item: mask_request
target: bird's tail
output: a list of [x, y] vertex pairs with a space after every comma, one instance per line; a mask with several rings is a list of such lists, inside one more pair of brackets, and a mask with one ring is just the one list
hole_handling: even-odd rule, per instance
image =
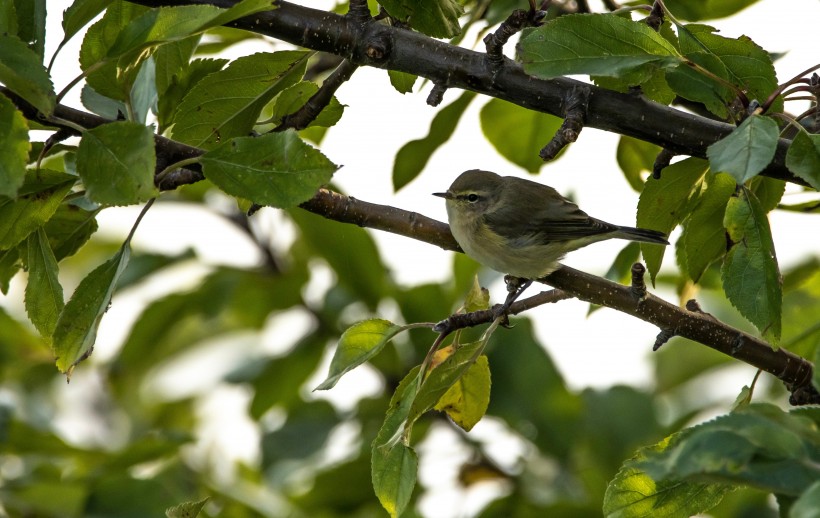
[[639, 228], [635, 228], [622, 226], [615, 232], [614, 237], [641, 242], [669, 245], [666, 234], [662, 232], [654, 230]]

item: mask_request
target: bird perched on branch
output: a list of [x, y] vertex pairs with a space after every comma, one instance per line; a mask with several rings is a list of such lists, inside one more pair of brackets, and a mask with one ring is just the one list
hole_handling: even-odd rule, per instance
[[614, 225], [589, 216], [551, 187], [525, 179], [501, 176], [492, 172], [480, 170], [470, 170], [461, 174], [446, 191], [433, 194], [445, 199], [451, 232], [465, 253], [480, 263], [497, 271], [531, 281], [517, 291], [519, 295], [533, 280], [552, 273], [559, 267], [558, 261], [567, 253], [598, 241], [614, 238], [664, 245], [669, 245], [665, 233], [653, 230]]

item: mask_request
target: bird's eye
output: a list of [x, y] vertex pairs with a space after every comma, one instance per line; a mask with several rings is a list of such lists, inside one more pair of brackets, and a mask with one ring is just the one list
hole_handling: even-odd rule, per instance
[[467, 196], [466, 198], [468, 202], [473, 203], [477, 202], [479, 200], [479, 196], [477, 194], [473, 193], [472, 193], [468, 195]]

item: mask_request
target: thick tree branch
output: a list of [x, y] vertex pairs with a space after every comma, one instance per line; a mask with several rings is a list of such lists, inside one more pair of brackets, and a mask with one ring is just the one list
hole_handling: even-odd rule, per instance
[[[651, 101], [640, 95], [618, 93], [567, 78], [539, 79], [526, 74], [519, 65], [505, 58], [499, 68], [489, 65], [486, 54], [454, 46], [414, 32], [373, 22], [360, 23], [344, 16], [278, 1], [274, 10], [243, 18], [232, 23], [234, 27], [266, 35], [304, 47], [343, 56], [354, 63], [405, 72], [424, 77], [439, 85], [471, 90], [508, 101], [530, 109], [561, 116], [565, 113], [565, 101], [572, 90], [581, 87], [590, 90], [584, 126], [626, 135], [656, 144], [674, 153], [705, 158], [707, 147], [730, 133], [734, 126], [674, 109]], [[791, 174], [785, 166], [785, 157], [790, 141], [781, 138], [773, 161], [761, 174], [803, 185], [804, 181]], [[135, 3], [153, 7], [167, 5], [210, 4], [226, 7], [236, 4], [236, 0], [129, 0]]]
[[[633, 286], [625, 286], [563, 266], [558, 271], [538, 281], [546, 283], [584, 301], [612, 308], [654, 324], [660, 328], [667, 339], [672, 335], [686, 337], [772, 374], [784, 382], [792, 394], [791, 402], [795, 404], [820, 403], [820, 396], [811, 384], [813, 367], [810, 362], [783, 349], [773, 350], [766, 342], [725, 324], [691, 304], [688, 310], [682, 309], [640, 289], [642, 272], [634, 272]], [[312, 198], [300, 205], [303, 209], [333, 220], [385, 231], [412, 238], [452, 251], [461, 251], [447, 224], [416, 213], [389, 206], [366, 202], [325, 189], [319, 189]], [[170, 164], [202, 154], [202, 150], [159, 136], [155, 136], [158, 163]], [[92, 128], [112, 121], [58, 104], [54, 113], [56, 117], [86, 128]], [[169, 175], [159, 187], [163, 190], [170, 190], [204, 178], [196, 163], [188, 169], [180, 170], [177, 175]], [[0, 93], [8, 96], [27, 117], [50, 124], [40, 116], [34, 108], [1, 86]], [[53, 126], [71, 131], [68, 127], [52, 122]]]

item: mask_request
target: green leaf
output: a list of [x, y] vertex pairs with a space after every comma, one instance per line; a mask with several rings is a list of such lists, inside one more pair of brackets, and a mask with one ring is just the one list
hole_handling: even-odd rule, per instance
[[407, 444], [409, 440], [409, 432], [405, 427], [412, 403], [415, 399], [419, 384], [420, 370], [418, 366], [409, 372], [401, 382], [392, 396], [384, 422], [372, 444], [371, 453], [371, 474], [374, 491], [383, 506], [393, 518], [401, 515], [409, 503], [416, 480], [418, 467], [418, 458], [414, 450]]
[[670, 518], [687, 518], [710, 510], [720, 502], [725, 494], [733, 490], [729, 485], [680, 481], [654, 480], [637, 466], [651, 453], [665, 451], [668, 445], [668, 438], [661, 443], [639, 450], [635, 457], [625, 462], [612, 481], [608, 484], [603, 503], [603, 513], [606, 518], [623, 518], [643, 516]]
[[779, 206], [781, 200], [785, 192], [786, 182], [783, 180], [761, 176], [757, 176], [747, 183], [748, 189], [753, 193], [760, 203], [762, 211], [767, 214]]
[[138, 52], [142, 49], [176, 41], [201, 33], [210, 28], [222, 25], [241, 17], [272, 8], [272, 0], [245, 0], [226, 10], [209, 5], [190, 5], [168, 6], [151, 10], [136, 18], [124, 27], [114, 42], [107, 50], [106, 58], [111, 59]]
[[804, 492], [800, 496], [792, 505], [788, 515], [789, 518], [816, 518], [820, 517], [820, 481], [817, 481]]
[[464, 10], [457, 0], [417, 0], [410, 2], [403, 0], [379, 0], [379, 4], [384, 7], [391, 16], [408, 23], [415, 29], [423, 33], [436, 38], [450, 38], [458, 35], [461, 31], [458, 20]]
[[620, 77], [627, 73], [643, 75], [648, 80], [655, 67], [669, 67], [681, 62], [681, 58], [673, 44], [642, 22], [635, 22], [618, 16], [591, 14], [580, 14], [559, 17], [523, 35], [517, 47], [518, 57], [527, 73], [540, 77], [553, 77], [571, 74], [586, 74], [598, 76]]
[[58, 279], [58, 266], [44, 229], [41, 227], [29, 235], [27, 242], [27, 266], [29, 274], [25, 294], [25, 305], [28, 316], [40, 334], [44, 337], [50, 338], [55, 328], [57, 320], [64, 307], [63, 291]]
[[85, 131], [77, 152], [77, 170], [86, 188], [88, 198], [103, 205], [125, 205], [138, 203], [157, 196], [158, 191], [154, 185], [154, 175], [156, 163], [153, 134], [150, 128], [133, 122], [117, 121]]
[[132, 83], [138, 71], [138, 67], [131, 67], [128, 71], [118, 68], [116, 60], [107, 59], [108, 50], [117, 40], [123, 29], [134, 19], [146, 12], [146, 8], [127, 2], [118, 1], [110, 3], [103, 17], [88, 28], [82, 42], [79, 59], [81, 68], [86, 75], [86, 84], [103, 96], [123, 102], [128, 101]]
[[0, 196], [14, 197], [23, 183], [26, 171], [26, 166], [31, 145], [29, 139], [28, 132], [29, 128], [25, 117], [15, 107], [7, 97], [0, 95]]
[[434, 409], [445, 412], [462, 429], [469, 432], [486, 413], [489, 404], [491, 383], [489, 364], [486, 356], [481, 355], [435, 404]]
[[416, 75], [394, 70], [388, 70], [388, 73], [391, 84], [399, 93], [403, 94], [411, 92], [414, 85], [418, 77]]
[[201, 500], [185, 502], [167, 509], [165, 514], [167, 518], [196, 518], [202, 510], [209, 499], [209, 496]]
[[469, 291], [465, 297], [464, 308], [464, 312], [470, 312], [489, 309], [489, 290], [480, 286], [477, 275], [473, 275], [473, 283]]
[[707, 148], [707, 154], [712, 170], [716, 172], [726, 172], [733, 176], [739, 184], [743, 184], [763, 170], [771, 161], [776, 151], [779, 135], [779, 130], [776, 122], [771, 118], [759, 115], [751, 115], [728, 135]]
[[366, 304], [371, 311], [375, 311], [380, 300], [388, 294], [387, 289], [390, 280], [373, 238], [366, 230], [354, 225], [340, 224], [304, 210], [297, 208], [289, 211], [289, 215], [298, 226], [300, 234], [298, 245], [305, 248], [304, 253], [320, 257], [332, 268], [336, 276], [338, 287]]
[[397, 191], [409, 183], [419, 175], [434, 152], [451, 137], [463, 113], [476, 94], [473, 92], [465, 91], [453, 102], [439, 111], [433, 119], [428, 134], [424, 138], [408, 142], [397, 152], [393, 167], [393, 182], [394, 190]]
[[53, 349], [56, 359], [57, 368], [70, 379], [74, 367], [89, 356], [92, 352], [100, 322], [109, 305], [118, 279], [127, 265], [130, 255], [130, 242], [126, 241], [116, 254], [110, 259], [96, 268], [81, 281], [57, 321], [53, 336]]
[[[735, 92], [726, 85], [708, 76], [701, 71], [686, 64], [682, 64], [677, 67], [666, 71], [665, 77], [670, 88], [678, 95], [686, 99], [703, 104], [712, 113], [724, 119], [730, 115], [727, 106], [735, 96]], [[689, 60], [728, 82], [732, 82], [725, 66], [718, 57], [706, 52], [699, 51], [686, 54]]]
[[[503, 157], [531, 173], [537, 173], [545, 163], [538, 153], [541, 148], [552, 139], [562, 124], [561, 118], [527, 109], [500, 99], [492, 99], [481, 108], [480, 117], [482, 131], [487, 139]], [[515, 134], [515, 138], [509, 137]]]
[[[778, 83], [770, 54], [745, 36], [734, 39], [717, 35], [715, 28], [705, 25], [690, 24], [677, 26], [681, 52], [687, 57], [720, 77], [724, 77], [744, 91], [749, 99], [765, 100], [777, 87]], [[769, 109], [773, 112], [779, 112], [783, 110], [782, 96]], [[703, 58], [704, 54], [712, 55], [713, 59]], [[720, 87], [716, 87], [716, 91], [720, 91]], [[719, 59], [719, 64], [714, 62]]]
[[343, 375], [378, 354], [395, 335], [407, 328], [396, 325], [386, 320], [374, 319], [360, 322], [348, 328], [341, 336], [332, 360], [327, 378], [313, 390], [327, 390], [333, 388]]
[[17, 13], [17, 29], [16, 33], [19, 38], [27, 44], [28, 48], [35, 52], [41, 61], [43, 60], [46, 35], [45, 33], [46, 15], [46, 0], [13, 0]]
[[[658, 230], [668, 234], [690, 214], [699, 197], [704, 176], [708, 170], [708, 162], [697, 158], [689, 158], [664, 168], [660, 180], [649, 177], [639, 199], [637, 214], [637, 227]], [[641, 249], [653, 282], [660, 268], [666, 247], [648, 246], [641, 245]]]
[[15, 199], [0, 196], [0, 250], [8, 249], [23, 241], [29, 234], [47, 222], [55, 212], [63, 199], [76, 181], [76, 177], [59, 172], [42, 169], [38, 172], [30, 172], [26, 177]]
[[[428, 371], [412, 403], [407, 419], [408, 424], [412, 425], [421, 415], [433, 408], [442, 397], [468, 370], [477, 360], [482, 353], [486, 344], [486, 339], [458, 345], [453, 353], [448, 356], [445, 360]], [[487, 395], [487, 404], [489, 400], [489, 383], [485, 388]]]
[[616, 156], [617, 162], [630, 186], [637, 192], [642, 192], [645, 182], [641, 173], [653, 171], [655, 159], [661, 150], [659, 146], [631, 137], [625, 136], [621, 136], [617, 147]]
[[90, 237], [98, 228], [96, 217], [98, 210], [89, 211], [70, 204], [62, 204], [44, 226], [49, 239], [50, 245], [57, 261], [70, 256], [77, 252], [81, 246], [87, 242]]
[[[293, 113], [300, 109], [319, 89], [318, 85], [310, 81], [302, 81], [280, 92], [274, 101], [273, 111], [271, 117], [276, 125], [281, 122], [284, 117]], [[344, 107], [334, 95], [328, 105], [324, 107], [319, 114], [307, 127], [321, 126], [322, 127], [329, 127], [335, 125], [340, 119], [344, 111]]]
[[191, 59], [200, 40], [200, 35], [194, 35], [177, 41], [160, 46], [155, 52], [153, 57], [156, 64], [155, 79], [156, 90], [160, 95], [165, 93], [168, 88], [176, 81], [181, 73], [188, 68]]
[[657, 481], [676, 481], [707, 482], [738, 485], [749, 485], [786, 496], [798, 496], [818, 480], [820, 473], [817, 462], [820, 458], [820, 435], [815, 422], [799, 413], [787, 413], [770, 404], [750, 404], [734, 412], [670, 437], [668, 447], [647, 453], [646, 459], [636, 462], [635, 466]]
[[[206, 76], [220, 70], [228, 63], [228, 59], [197, 59], [187, 64], [171, 81], [165, 89], [160, 89], [158, 84], [159, 96], [157, 110], [161, 133], [172, 124], [180, 103], [187, 93], [201, 80]], [[162, 49], [173, 49], [179, 45], [166, 45]], [[164, 52], [158, 52], [158, 57], [172, 51], [168, 50]], [[157, 76], [158, 83], [161, 74]]]
[[37, 109], [44, 115], [51, 115], [56, 103], [56, 98], [51, 80], [38, 55], [28, 47], [25, 43], [15, 36], [0, 35], [0, 82]]
[[329, 182], [333, 173], [338, 168], [316, 149], [303, 142], [293, 130], [284, 132], [272, 133], [256, 138], [250, 137], [236, 138], [213, 149], [200, 157], [204, 175], [226, 193], [253, 201], [258, 204], [284, 208], [293, 207], [311, 198], [319, 187]]
[[730, 199], [726, 209], [724, 224], [732, 244], [725, 258], [721, 271], [723, 286], [727, 297], [743, 316], [753, 323], [770, 342], [776, 346], [780, 339], [782, 294], [781, 279], [768, 220], [755, 196], [744, 188], [737, 196]]
[[815, 190], [820, 190], [820, 134], [810, 134], [801, 128], [793, 139], [786, 156], [786, 165], [789, 170], [797, 176], [809, 183]]
[[665, 0], [665, 5], [676, 17], [692, 21], [703, 20], [712, 20], [727, 17], [757, 2], [759, 0]]
[[278, 93], [301, 80], [310, 53], [302, 51], [282, 51], [274, 53], [259, 53], [239, 58], [230, 64], [226, 69], [207, 75], [190, 90], [179, 106], [174, 119], [173, 137], [189, 145], [210, 149], [232, 137], [249, 135], [263, 107]]
[[63, 13], [62, 26], [64, 30], [64, 38], [60, 45], [61, 47], [87, 24], [106, 8], [114, 0], [75, 0]]
[[700, 200], [684, 223], [682, 234], [678, 242], [680, 246], [678, 253], [683, 256], [680, 262], [685, 267], [681, 270], [686, 273], [691, 280], [697, 282], [708, 266], [726, 252], [726, 232], [723, 225], [723, 221], [728, 201], [735, 191], [736, 183], [728, 174], [719, 173], [706, 176], [706, 188], [701, 195]]

